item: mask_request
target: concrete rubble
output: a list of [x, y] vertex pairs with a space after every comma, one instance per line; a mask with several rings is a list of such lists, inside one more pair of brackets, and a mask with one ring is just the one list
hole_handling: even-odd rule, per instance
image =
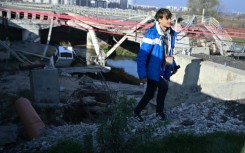
[[[228, 102], [213, 98], [207, 95], [202, 94], [198, 88], [185, 89], [180, 86], [171, 83], [169, 92], [166, 101], [166, 108], [165, 110], [168, 117], [168, 121], [165, 124], [155, 119], [154, 108], [154, 99], [142, 113], [145, 120], [143, 123], [136, 122], [133, 117], [129, 118], [129, 124], [133, 133], [142, 128], [150, 127], [155, 127], [153, 132], [152, 137], [158, 137], [173, 133], [186, 132], [198, 134], [203, 134], [218, 131], [230, 131], [241, 132], [245, 131], [245, 115], [244, 113], [245, 109], [244, 100]], [[18, 152], [32, 152], [43, 151], [56, 144], [59, 139], [70, 138], [81, 141], [86, 132], [92, 131], [95, 140], [96, 131], [98, 126], [96, 123], [91, 123], [81, 122], [77, 124], [68, 124], [64, 122], [64, 124], [59, 126], [49, 125], [42, 131], [41, 137], [29, 141], [17, 140], [15, 144], [11, 145], [11, 147], [5, 147], [3, 151], [7, 153]], [[71, 76], [60, 76], [60, 81], [63, 88], [60, 96], [71, 95], [75, 95], [82, 92], [77, 91], [86, 91], [88, 84], [93, 85], [93, 87], [106, 86], [102, 81], [96, 80], [86, 76], [79, 78], [75, 78]], [[144, 90], [143, 86], [125, 84], [121, 83], [116, 83], [107, 81], [107, 85], [120, 96], [121, 95], [125, 95], [129, 97], [134, 98], [138, 101], [141, 97]], [[95, 98], [87, 95], [81, 99], [89, 105], [96, 103]], [[75, 96], [66, 103], [75, 103], [79, 100]], [[24, 80], [25, 77], [17, 76]], [[28, 86], [28, 80], [26, 86]]]
[[[219, 131], [226, 131], [245, 132], [245, 100], [230, 101], [213, 98], [208, 95], [201, 93], [201, 90], [199, 86], [186, 88], [186, 86], [182, 86], [171, 82], [169, 92], [166, 99], [166, 105], [165, 110], [168, 118], [167, 122], [163, 124], [159, 121], [155, 119], [154, 108], [154, 98], [143, 112], [144, 122], [142, 123], [137, 122], [133, 117], [129, 118], [129, 124], [133, 133], [143, 128], [154, 127], [152, 137], [160, 137], [172, 133], [184, 132], [198, 134], [204, 134]], [[59, 104], [54, 108], [59, 109], [66, 105], [75, 104], [81, 101], [88, 106], [92, 106], [90, 110], [95, 111], [101, 107], [105, 107], [107, 103], [99, 101], [93, 96], [90, 95], [88, 89], [93, 89], [97, 94], [101, 96], [100, 91], [95, 87], [101, 87], [102, 91], [109, 91], [109, 93], [116, 93], [117, 96], [125, 95], [129, 98], [134, 98], [139, 101], [144, 91], [144, 87], [143, 86], [118, 83], [107, 81], [105, 82], [93, 79], [84, 75], [81, 77], [75, 76], [75, 77], [66, 72], [61, 72], [59, 75], [59, 86], [60, 99], [66, 102], [66, 104]], [[82, 141], [84, 136], [87, 132], [92, 131], [95, 140], [96, 131], [99, 126], [95, 123], [89, 123], [83, 122], [72, 124], [61, 120], [62, 125], [47, 125], [43, 131], [41, 137], [29, 141], [17, 139], [17, 135], [11, 136], [14, 132], [6, 135], [14, 139], [1, 143], [0, 150], [6, 153], [19, 152], [32, 152], [43, 151], [56, 144], [59, 139], [70, 138]], [[15, 97], [19, 91], [30, 90], [30, 82], [29, 77], [30, 73], [26, 71], [16, 71], [15, 73], [9, 74], [6, 72], [1, 73], [0, 84], [1, 82], [0, 90], [4, 91], [5, 95]], [[63, 116], [56, 112], [51, 112], [56, 115], [54, 118], [62, 118]], [[5, 101], [0, 100], [5, 106], [10, 104], [4, 104]], [[13, 118], [17, 117], [15, 113], [12, 117]], [[16, 124], [12, 128], [16, 130]], [[45, 116], [48, 118], [53, 118], [49, 116]], [[0, 135], [4, 132], [0, 131]], [[1, 138], [6, 136], [1, 135]], [[9, 143], [12, 145], [5, 145]]]

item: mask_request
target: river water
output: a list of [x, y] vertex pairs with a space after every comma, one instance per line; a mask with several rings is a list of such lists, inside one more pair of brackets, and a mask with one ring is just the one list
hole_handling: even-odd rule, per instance
[[[106, 59], [106, 66], [111, 67], [111, 71], [103, 75], [107, 78], [105, 79], [116, 82], [120, 82], [132, 84], [139, 84], [139, 81], [137, 71], [137, 65], [136, 61], [134, 57], [122, 56], [121, 56], [115, 55], [117, 56], [112, 56]], [[94, 61], [96, 58], [97, 57], [95, 51], [92, 49], [87, 49], [83, 47], [77, 47], [77, 49], [78, 50], [74, 49], [77, 56], [83, 57], [84, 61], [82, 62], [87, 64], [85, 65], [93, 65], [95, 64]], [[79, 66], [81, 61], [78, 61], [77, 65], [75, 66]]]
[[[112, 56], [106, 59], [106, 66], [112, 67], [111, 68], [111, 72], [110, 70], [109, 74], [105, 74], [105, 75], [109, 80], [117, 82], [121, 82], [133, 84], [138, 84], [139, 82], [137, 72], [137, 65], [135, 59], [136, 58], [124, 56]], [[81, 49], [87, 53], [83, 53], [83, 55], [86, 54], [86, 58], [87, 64], [93, 64], [93, 60], [90, 59], [92, 59], [95, 57], [96, 57], [95, 51], [92, 49], [83, 49], [85, 48]]]
[[107, 59], [106, 64], [111, 67], [122, 68], [125, 72], [126, 73], [135, 77], [138, 77], [137, 72], [137, 66], [136, 62], [133, 58], [127, 57], [119, 56], [116, 58], [111, 58]]

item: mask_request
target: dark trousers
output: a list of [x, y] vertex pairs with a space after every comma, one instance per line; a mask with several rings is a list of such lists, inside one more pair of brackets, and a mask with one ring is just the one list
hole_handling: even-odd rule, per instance
[[147, 82], [147, 87], [144, 95], [140, 101], [139, 102], [135, 109], [134, 108], [135, 113], [140, 114], [140, 113], [154, 96], [155, 93], [158, 87], [157, 97], [156, 102], [157, 102], [156, 113], [162, 113], [164, 108], [164, 103], [165, 99], [168, 89], [168, 81], [164, 79], [161, 78], [159, 82], [152, 80], [148, 79]]

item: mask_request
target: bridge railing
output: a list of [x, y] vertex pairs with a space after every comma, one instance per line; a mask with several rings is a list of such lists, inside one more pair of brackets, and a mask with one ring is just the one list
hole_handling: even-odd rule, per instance
[[101, 8], [95, 8], [79, 6], [69, 5], [56, 5], [55, 8], [58, 11], [70, 12], [85, 15], [107, 15], [117, 17], [115, 16], [122, 17], [130, 17], [140, 15], [151, 15], [155, 13], [153, 12], [147, 12], [139, 10], [135, 10], [125, 9], [127, 10], [119, 9]]
[[227, 32], [223, 27], [216, 19], [212, 17], [211, 19], [210, 17], [210, 24], [213, 25], [218, 28], [221, 33], [225, 35], [221, 37], [222, 39], [228, 42], [231, 42], [232, 40], [232, 39], [228, 34]]
[[[229, 52], [226, 51], [230, 51], [232, 46], [232, 38], [230, 36], [220, 23], [214, 17], [206, 16], [196, 15], [196, 20], [197, 24], [203, 25], [212, 35], [215, 40], [216, 43], [218, 48], [220, 49], [220, 54], [224, 55]], [[191, 21], [190, 18], [191, 20], [190, 16], [185, 16], [184, 19]]]
[[216, 42], [219, 46], [221, 51], [219, 52], [223, 55], [224, 55], [229, 51], [231, 50], [232, 43], [232, 39], [227, 32], [223, 27], [215, 18], [211, 17], [207, 18], [206, 17], [206, 22], [204, 22], [208, 25], [206, 27], [212, 32], [217, 39], [216, 38]]
[[26, 9], [32, 9], [46, 11], [54, 11], [62, 13], [66, 13], [69, 12], [87, 16], [102, 15], [114, 16], [114, 17], [118, 16], [119, 17], [130, 17], [140, 15], [152, 15], [156, 12], [148, 12], [140, 10], [122, 9], [101, 8], [99, 8], [87, 7], [75, 5], [57, 5], [38, 3], [18, 3], [4, 2], [0, 2], [1, 5], [2, 3], [2, 6], [17, 6], [21, 8], [22, 7]]
[[3, 7], [6, 6], [15, 6], [22, 7], [26, 9], [34, 9], [35, 7], [35, 10], [50, 11], [52, 11], [53, 6], [49, 4], [45, 4], [41, 3], [40, 4], [26, 3], [22, 3], [6, 2], [0, 2], [0, 3]]

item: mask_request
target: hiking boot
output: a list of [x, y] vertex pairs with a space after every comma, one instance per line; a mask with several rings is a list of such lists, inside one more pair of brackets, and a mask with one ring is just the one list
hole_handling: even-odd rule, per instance
[[134, 118], [139, 122], [143, 122], [144, 120], [141, 116], [140, 114], [135, 114]]
[[135, 111], [134, 109], [134, 118], [139, 122], [143, 122], [144, 120], [140, 114], [136, 112]]
[[157, 120], [164, 121], [166, 120], [166, 115], [162, 112], [160, 113], [156, 113], [156, 116]]

